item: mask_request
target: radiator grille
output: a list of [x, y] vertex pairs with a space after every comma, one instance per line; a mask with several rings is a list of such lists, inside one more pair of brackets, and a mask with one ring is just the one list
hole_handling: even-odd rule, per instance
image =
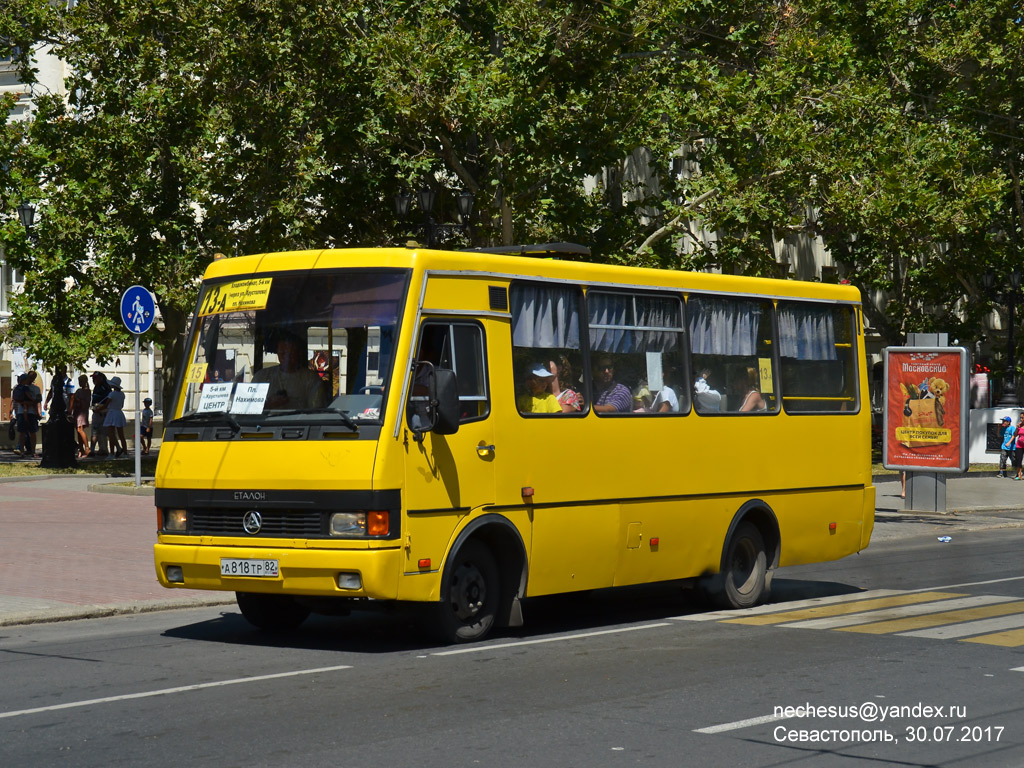
[[[259, 533], [254, 537], [326, 537], [326, 526], [325, 513], [317, 510], [304, 511], [282, 510], [261, 510], [262, 525]], [[243, 520], [246, 510], [232, 510], [205, 509], [191, 511], [189, 517], [189, 533], [196, 535], [219, 535], [252, 536], [243, 529]]]

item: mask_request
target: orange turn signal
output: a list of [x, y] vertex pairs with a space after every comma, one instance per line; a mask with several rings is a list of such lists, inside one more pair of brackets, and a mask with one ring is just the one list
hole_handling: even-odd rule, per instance
[[373, 536], [387, 535], [389, 532], [389, 515], [388, 511], [367, 511], [367, 534]]

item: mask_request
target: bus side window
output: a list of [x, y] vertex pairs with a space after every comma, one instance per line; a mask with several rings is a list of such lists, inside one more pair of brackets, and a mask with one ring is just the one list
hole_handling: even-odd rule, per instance
[[629, 413], [665, 415], [690, 411], [690, 393], [683, 380], [685, 341], [682, 301], [679, 297], [659, 294], [606, 292], [591, 290], [587, 295], [593, 387], [594, 409], [599, 414]]
[[833, 412], [855, 412], [859, 409], [858, 386], [859, 377], [856, 364], [854, 314], [850, 306], [835, 306], [780, 300], [778, 307], [780, 369], [786, 411], [790, 413]]
[[579, 327], [581, 292], [579, 288], [517, 281], [511, 285], [509, 295], [512, 320], [512, 347], [515, 402], [519, 414], [531, 416], [564, 416], [586, 412], [582, 374], [582, 357]]
[[779, 400], [775, 380], [773, 313], [772, 303], [768, 300], [692, 295], [687, 299], [687, 316], [689, 329], [696, 411], [703, 414], [716, 412], [745, 413], [779, 412]]

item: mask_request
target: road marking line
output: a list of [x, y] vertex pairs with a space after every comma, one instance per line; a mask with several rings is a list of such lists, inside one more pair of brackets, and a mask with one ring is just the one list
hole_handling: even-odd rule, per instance
[[1018, 614], [1024, 611], [1024, 601], [1013, 602], [947, 611], [877, 622], [839, 628], [839, 631], [879, 634], [899, 633], [912, 630], [971, 621], [1012, 614]]
[[197, 684], [137, 693], [114, 696], [15, 711], [0, 712], [0, 719], [38, 713], [54, 711], [149, 697], [158, 696], [237, 684], [247, 683], [305, 675], [352, 669], [347, 665], [336, 666], [302, 670]]
[[1009, 577], [984, 581], [970, 582], [926, 588], [915, 590], [906, 590], [909, 592], [920, 592], [934, 590], [960, 589], [965, 587], [986, 585], [993, 584], [1024, 580], [1024, 576], [1020, 577]]
[[784, 715], [767, 715], [759, 717], [697, 729], [693, 732], [707, 734], [715, 734], [762, 724], [769, 723], [792, 718]]
[[946, 598], [960, 598], [968, 595], [962, 594], [939, 592], [919, 592], [869, 600], [814, 607], [803, 610], [790, 611], [746, 618], [737, 618], [726, 620], [722, 623], [753, 625], [770, 625], [830, 616], [844, 615], [878, 609], [931, 601], [939, 601]]
[[[1024, 606], [1021, 602], [1014, 603], [1016, 607], [1005, 610], [1000, 606], [996, 606], [993, 613], [970, 614], [969, 610], [1001, 603], [1009, 603], [1019, 599], [1011, 596], [983, 595], [957, 599], [945, 600], [938, 603], [921, 603], [851, 615], [801, 621], [782, 625], [787, 628], [816, 629], [843, 629], [847, 631], [875, 632], [865, 627], [895, 626], [893, 629], [879, 629], [877, 633], [894, 632], [943, 624], [1010, 613]], [[940, 607], [944, 610], [937, 614], [936, 607]], [[901, 620], [908, 621], [900, 628]], [[948, 617], [938, 620], [932, 617]], [[957, 613], [964, 614], [958, 618]]]
[[779, 603], [768, 604], [740, 610], [726, 610], [671, 617], [674, 621], [707, 621], [758, 615], [846, 602], [863, 600], [900, 594], [906, 594], [906, 591], [883, 589], [874, 590], [843, 595], [831, 596]]
[[608, 630], [598, 631], [553, 637], [471, 647], [433, 653], [432, 656], [447, 656], [514, 647], [547, 643], [606, 635], [670, 626], [674, 626], [666, 621], [658, 623]]
[[973, 635], [980, 635], [1024, 626], [1024, 615], [1017, 614], [999, 618], [995, 618], [900, 633], [901, 636], [916, 637], [935, 639], [957, 639]]

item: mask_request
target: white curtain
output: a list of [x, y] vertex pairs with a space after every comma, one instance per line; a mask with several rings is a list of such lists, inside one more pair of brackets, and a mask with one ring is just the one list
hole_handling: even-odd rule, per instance
[[751, 356], [756, 354], [759, 329], [765, 306], [762, 302], [743, 300], [710, 298], [691, 296], [687, 302], [692, 354]]
[[681, 301], [668, 297], [592, 292], [587, 295], [591, 348], [598, 351], [612, 353], [647, 352], [668, 352], [678, 348], [682, 332]]
[[821, 361], [838, 359], [835, 346], [835, 329], [832, 308], [820, 307], [794, 306], [780, 303], [778, 310], [780, 357], [802, 360], [817, 360]]
[[514, 284], [510, 291], [513, 344], [518, 347], [542, 348], [579, 349], [578, 290], [547, 286]]

